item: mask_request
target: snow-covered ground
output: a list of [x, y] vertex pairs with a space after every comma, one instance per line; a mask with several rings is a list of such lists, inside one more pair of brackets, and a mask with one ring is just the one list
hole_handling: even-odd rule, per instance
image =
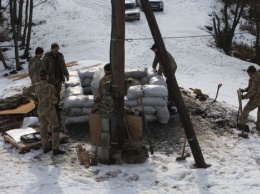
[[[39, 158], [35, 157], [42, 150], [34, 150], [24, 155], [18, 154], [18, 150], [10, 148], [10, 144], [5, 144], [1, 137], [0, 142], [0, 169], [1, 173], [0, 180], [0, 193], [92, 193], [199, 193], [208, 194], [241, 193], [254, 194], [259, 193], [260, 187], [260, 153], [259, 149], [260, 140], [251, 134], [249, 139], [238, 139], [236, 135], [232, 136], [218, 136], [207, 131], [201, 136], [204, 140], [201, 145], [206, 162], [213, 165], [207, 169], [192, 169], [191, 167], [194, 162], [192, 157], [181, 163], [177, 163], [175, 159], [178, 153], [167, 156], [163, 153], [157, 152], [142, 165], [121, 165], [107, 166], [103, 165], [87, 169], [79, 165], [75, 155], [54, 158], [47, 154]], [[212, 46], [213, 38], [209, 36], [190, 38], [190, 36], [208, 35], [204, 26], [212, 24], [211, 11], [221, 8], [215, 1], [203, 0], [165, 0], [165, 8], [163, 12], [154, 12], [167, 49], [176, 60], [178, 67], [176, 74], [179, 85], [185, 88], [199, 88], [214, 99], [219, 82], [223, 84], [220, 90], [218, 100], [222, 101], [231, 106], [237, 106], [236, 89], [247, 87], [248, 77], [244, 70], [251, 64], [223, 54], [224, 53]], [[60, 43], [60, 51], [64, 54], [66, 62], [73, 61], [97, 60], [105, 62], [109, 61], [110, 32], [111, 28], [111, 0], [58, 0], [35, 7], [34, 16], [35, 21], [46, 20], [43, 24], [33, 27], [31, 46], [33, 50], [40, 45], [45, 51], [49, 51], [51, 43], [56, 42]], [[142, 12], [140, 21], [132, 21], [126, 22], [126, 39], [140, 39], [125, 43], [125, 65], [135, 67], [146, 67], [150, 68], [154, 55], [150, 48], [153, 43], [145, 16]], [[16, 81], [0, 78], [0, 97], [3, 98], [21, 92], [22, 88], [29, 85], [29, 78]], [[8, 64], [12, 62], [11, 52], [7, 52]], [[1, 64], [0, 69], [1, 74], [5, 73]], [[256, 111], [250, 115], [255, 117]], [[27, 66], [23, 71], [27, 72]]]

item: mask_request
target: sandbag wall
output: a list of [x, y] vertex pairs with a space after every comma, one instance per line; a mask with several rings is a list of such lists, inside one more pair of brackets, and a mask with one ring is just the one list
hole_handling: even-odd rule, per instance
[[95, 72], [79, 70], [81, 71], [70, 71], [70, 79], [65, 84], [65, 90], [64, 107], [66, 111], [66, 121], [65, 119], [66, 124], [77, 123], [85, 122], [88, 121], [88, 116], [91, 111], [93, 103], [94, 102], [91, 90], [91, 82], [93, 78], [94, 73]]
[[[169, 113], [167, 107], [167, 98], [168, 94], [167, 87], [165, 81], [161, 76], [157, 76], [155, 72], [144, 69], [126, 69], [125, 77], [134, 79], [142, 85], [131, 86], [127, 91], [127, 95], [125, 97], [125, 106], [129, 108], [141, 110], [143, 105], [145, 116], [147, 121], [149, 122], [158, 120], [161, 123], [167, 123], [169, 120]], [[66, 124], [85, 122], [88, 121], [88, 115], [91, 111], [94, 99], [93, 95], [97, 89], [100, 78], [102, 77], [103, 70], [104, 69], [100, 68], [94, 72], [95, 71], [86, 71], [82, 70], [76, 71], [70, 71], [70, 80], [65, 83], [65, 90], [64, 107], [66, 110]], [[142, 96], [142, 100], [140, 99]]]

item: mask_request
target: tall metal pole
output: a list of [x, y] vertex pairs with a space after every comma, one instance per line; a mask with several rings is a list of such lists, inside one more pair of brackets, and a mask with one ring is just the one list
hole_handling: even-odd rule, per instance
[[124, 122], [124, 83], [125, 77], [124, 79], [125, 71], [125, 50], [124, 46], [125, 34], [125, 1], [121, 0], [111, 0], [112, 8], [112, 25], [111, 36], [110, 61], [112, 65], [112, 86], [114, 86], [116, 116], [112, 119], [111, 123], [111, 127], [112, 137], [113, 139], [113, 134], [116, 134], [117, 142], [117, 149], [121, 149], [124, 142], [124, 133], [125, 129]]
[[173, 95], [174, 101], [175, 99], [177, 109], [188, 141], [194, 158], [196, 163], [197, 168], [207, 168], [208, 166], [205, 162], [197, 139], [190, 118], [185, 104], [180, 91], [179, 88], [173, 69], [169, 64], [165, 46], [153, 12], [151, 8], [148, 0], [140, 0], [150, 28], [153, 38], [156, 44], [157, 44], [159, 57], [165, 72], [168, 81], [170, 93], [174, 94]]

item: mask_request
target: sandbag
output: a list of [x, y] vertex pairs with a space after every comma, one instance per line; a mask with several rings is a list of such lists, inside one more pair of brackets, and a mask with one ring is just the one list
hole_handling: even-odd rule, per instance
[[92, 92], [91, 87], [83, 87], [83, 94], [86, 95], [92, 95]]
[[80, 86], [81, 84], [80, 78], [76, 76], [74, 77], [70, 77], [69, 81], [66, 81], [65, 84], [66, 89], [67, 87], [71, 87]]
[[82, 115], [80, 116], [66, 116], [65, 124], [66, 122], [66, 124], [70, 124], [79, 123], [88, 122], [88, 115]]
[[65, 93], [66, 96], [70, 96], [81, 95], [83, 94], [83, 88], [80, 86], [76, 86], [74, 87], [67, 87]]
[[155, 114], [157, 118], [158, 122], [163, 123], [163, 124], [168, 123], [168, 122], [170, 118], [169, 112], [167, 106], [161, 107], [163, 106], [157, 106], [156, 109], [157, 109]]
[[84, 115], [83, 108], [70, 108], [66, 110], [66, 115], [71, 116], [77, 116]]
[[98, 68], [95, 72], [93, 76], [93, 78], [91, 84], [91, 89], [94, 96], [96, 96], [97, 91], [99, 86], [99, 83], [101, 79], [104, 75], [104, 69], [102, 68]]
[[83, 88], [86, 87], [90, 87], [91, 85], [92, 79], [85, 78], [87, 79], [81, 79], [81, 85]]
[[154, 85], [159, 85], [163, 86], [167, 88], [167, 85], [163, 77], [158, 75], [159, 76], [155, 76], [150, 79], [149, 84]]
[[95, 73], [94, 71], [79, 70], [78, 74], [81, 80], [89, 79], [92, 80]]
[[168, 91], [166, 87], [159, 85], [140, 85], [136, 86], [131, 86], [128, 90], [127, 95], [128, 99], [137, 99], [141, 97], [141, 96], [148, 97], [167, 97], [168, 95]]
[[141, 78], [141, 85], [145, 85], [150, 83], [149, 82], [148, 76], [145, 76]]
[[[85, 103], [86, 105], [88, 100], [89, 100], [88, 96], [82, 95], [79, 95], [75, 96], [66, 96], [64, 99], [64, 107], [65, 109], [72, 108], [80, 108], [84, 107]], [[92, 103], [93, 105], [93, 102]]]
[[158, 73], [153, 71], [153, 69], [148, 69], [147, 71], [147, 75], [149, 82], [151, 78], [158, 75]]
[[146, 70], [142, 69], [137, 70], [139, 69], [135, 70], [129, 70], [125, 72], [125, 77], [129, 77], [140, 80], [141, 78], [147, 75], [147, 74]]
[[145, 118], [147, 122], [153, 122], [157, 120], [157, 117], [154, 115], [149, 114], [145, 114]]
[[70, 77], [78, 77], [79, 75], [78, 76], [78, 71], [72, 70], [74, 71], [69, 71]]

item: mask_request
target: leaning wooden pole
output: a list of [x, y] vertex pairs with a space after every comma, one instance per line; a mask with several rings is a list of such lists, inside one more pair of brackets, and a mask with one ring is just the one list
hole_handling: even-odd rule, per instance
[[207, 168], [208, 166], [205, 162], [194, 130], [185, 104], [180, 91], [179, 88], [173, 69], [169, 64], [165, 46], [153, 12], [151, 8], [148, 0], [140, 0], [150, 28], [153, 38], [158, 47], [158, 51], [161, 62], [166, 74], [168, 80], [169, 88], [170, 91], [173, 95], [174, 101], [175, 99], [177, 109], [188, 141], [194, 158], [196, 163], [197, 168]]
[[111, 40], [110, 57], [110, 61], [112, 65], [112, 89], [114, 94], [115, 100], [115, 104], [116, 116], [112, 120], [111, 124], [112, 140], [115, 133], [116, 134], [117, 144], [116, 148], [121, 149], [124, 142], [124, 133], [125, 129], [124, 124], [124, 83], [125, 77], [124, 79], [125, 71], [125, 51], [124, 47], [125, 33], [125, 2], [121, 0], [111, 0], [112, 8], [112, 21]]

